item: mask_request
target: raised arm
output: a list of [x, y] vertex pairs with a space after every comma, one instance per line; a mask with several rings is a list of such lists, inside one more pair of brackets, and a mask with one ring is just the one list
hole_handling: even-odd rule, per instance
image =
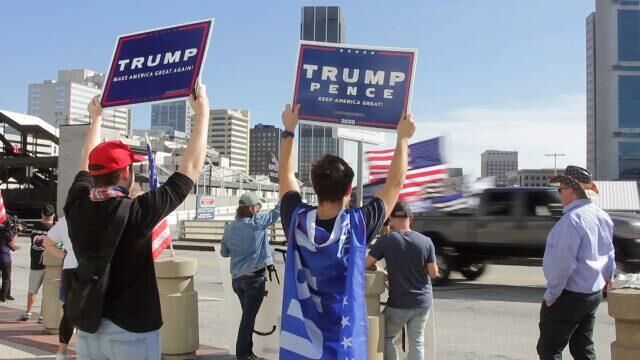
[[415, 131], [415, 124], [410, 113], [401, 119], [398, 124], [397, 131], [397, 143], [393, 158], [388, 172], [388, 176], [386, 182], [383, 187], [377, 195], [378, 198], [382, 199], [385, 205], [386, 214], [386, 218], [388, 218], [397, 200], [406, 178], [408, 162], [408, 141]]
[[[280, 200], [288, 192], [292, 190], [300, 191], [295, 175], [292, 152], [294, 142], [293, 137], [288, 137], [282, 140], [280, 147], [279, 172], [279, 182]], [[282, 120], [286, 131], [295, 132], [299, 119], [299, 113], [300, 105], [296, 105], [292, 112], [291, 105], [287, 105], [282, 114]]]
[[200, 93], [195, 100], [192, 95], [189, 98], [189, 103], [195, 113], [195, 120], [192, 134], [184, 154], [182, 162], [177, 171], [185, 175], [195, 182], [201, 171], [206, 156], [207, 144], [207, 138], [209, 122], [209, 100], [206, 93], [206, 87], [200, 84], [199, 91]]
[[100, 143], [101, 139], [102, 114], [103, 110], [100, 104], [100, 96], [96, 95], [90, 102], [87, 107], [91, 121], [90, 126], [83, 149], [79, 171], [88, 171], [89, 159], [89, 153]]
[[274, 209], [273, 209], [269, 212], [266, 214], [258, 214], [256, 217], [257, 222], [261, 227], [265, 229], [273, 225], [280, 217], [280, 204], [277, 204]]

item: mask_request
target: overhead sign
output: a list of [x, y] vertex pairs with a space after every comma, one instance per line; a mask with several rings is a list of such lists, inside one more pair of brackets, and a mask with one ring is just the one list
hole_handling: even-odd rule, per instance
[[304, 122], [324, 125], [365, 127], [394, 131], [404, 111], [409, 111], [418, 50], [310, 42], [304, 41], [300, 43], [293, 102], [300, 105], [300, 119]]
[[216, 208], [215, 196], [209, 195], [197, 195], [196, 214], [196, 219], [202, 219], [213, 220], [215, 216], [215, 206]]
[[385, 135], [383, 132], [366, 130], [361, 129], [343, 128], [337, 128], [337, 137], [341, 139], [356, 141], [370, 144], [381, 145], [385, 143]]
[[118, 37], [106, 79], [101, 104], [104, 108], [109, 107], [173, 100], [188, 97], [193, 91], [200, 76], [206, 55], [213, 26], [214, 19], [210, 19], [202, 21], [146, 31]]

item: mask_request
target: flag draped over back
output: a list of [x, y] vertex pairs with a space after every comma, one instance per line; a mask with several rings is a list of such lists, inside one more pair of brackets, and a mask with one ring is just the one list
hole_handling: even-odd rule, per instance
[[3, 201], [3, 199], [1, 191], [0, 192], [0, 224], [3, 224], [7, 219], [7, 215], [5, 207]]
[[[159, 257], [163, 250], [171, 245], [170, 229], [166, 218], [163, 218], [154, 228], [151, 235], [152, 243], [152, 251], [153, 259], [155, 260]], [[148, 142], [147, 144], [147, 151], [149, 166], [149, 182], [151, 191], [155, 190], [159, 187], [159, 183], [155, 167], [155, 162], [151, 146]]]
[[316, 225], [317, 209], [303, 203], [295, 210], [289, 233], [284, 286], [279, 358], [288, 360], [331, 359], [343, 360], [348, 359], [367, 360], [367, 320], [364, 276], [366, 244], [366, 230], [362, 213], [356, 208], [344, 210], [338, 215], [331, 234]]

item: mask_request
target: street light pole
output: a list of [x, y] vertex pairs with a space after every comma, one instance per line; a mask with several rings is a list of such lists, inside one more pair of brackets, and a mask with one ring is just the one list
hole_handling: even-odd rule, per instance
[[557, 175], [557, 157], [561, 157], [566, 156], [566, 154], [560, 153], [554, 153], [550, 154], [545, 154], [545, 156], [550, 157], [554, 157], [554, 176]]

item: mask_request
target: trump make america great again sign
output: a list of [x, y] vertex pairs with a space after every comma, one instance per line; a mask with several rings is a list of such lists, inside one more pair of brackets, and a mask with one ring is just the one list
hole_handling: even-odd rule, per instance
[[118, 37], [102, 96], [102, 107], [119, 106], [162, 101], [184, 98], [191, 94], [201, 73], [206, 54], [213, 25], [212, 19], [125, 35]]
[[294, 104], [300, 104], [300, 118], [305, 122], [326, 125], [363, 127], [381, 129], [394, 130], [403, 112], [409, 110], [418, 50], [310, 42], [301, 42], [300, 46], [294, 91]]

